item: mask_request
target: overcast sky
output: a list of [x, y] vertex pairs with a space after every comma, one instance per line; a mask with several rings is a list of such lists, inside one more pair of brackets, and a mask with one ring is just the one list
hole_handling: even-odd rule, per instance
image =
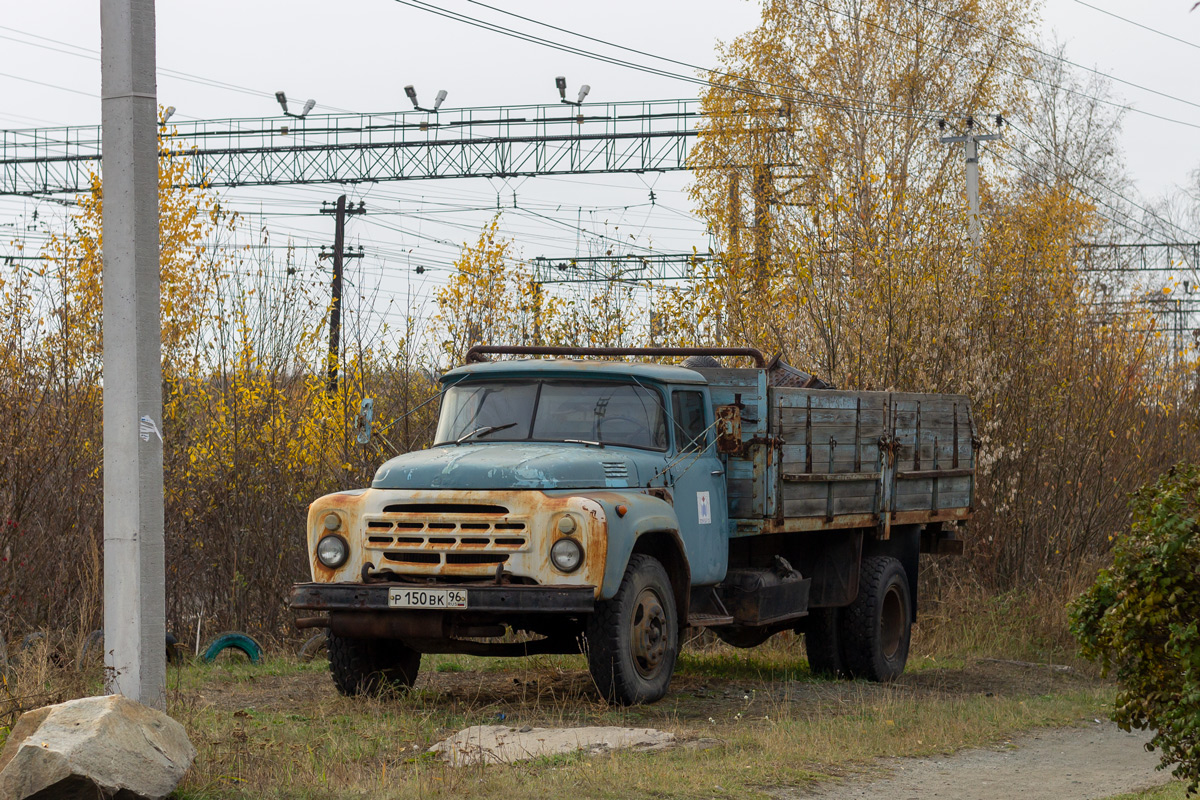
[[[158, 61], [160, 68], [245, 89], [216, 88], [160, 71], [158, 98], [185, 119], [273, 115], [279, 110], [271, 95], [280, 88], [298, 105], [310, 97], [317, 101], [316, 113], [407, 109], [402, 87], [411, 82], [426, 102], [442, 87], [449, 92], [447, 107], [555, 102], [554, 75], [566, 75], [572, 94], [581, 82], [591, 84], [593, 101], [694, 97], [696, 86], [539, 47], [468, 26], [394, 0], [357, 0], [350, 2], [208, 0], [204, 3], [158, 3]], [[354, 220], [350, 239], [377, 252], [362, 263], [365, 273], [402, 275], [401, 256], [444, 268], [453, 256], [453, 243], [468, 239], [488, 215], [483, 209], [517, 191], [519, 212], [505, 215], [506, 230], [520, 242], [523, 255], [569, 255], [615, 232], [668, 252], [708, 246], [703, 225], [690, 216], [683, 174], [664, 175], [421, 182], [352, 189], [350, 195], [397, 217]], [[1190, 13], [1191, 0], [1149, 0], [1137, 3], [1098, 0], [1049, 0], [1044, 11], [1043, 35], [1056, 30], [1074, 61], [1179, 99], [1173, 99], [1117, 83], [1114, 92], [1137, 109], [1200, 126], [1200, 92], [1194, 83], [1200, 59], [1200, 12]], [[99, 2], [9, 3], [0, 22], [0, 128], [19, 128], [99, 122]], [[686, 3], [609, 0], [603, 4], [493, 0], [493, 5], [607, 41], [696, 64], [711, 64], [715, 42], [732, 38], [757, 23], [758, 5], [740, 0], [692, 0]], [[1129, 112], [1123, 138], [1126, 160], [1142, 198], [1153, 198], [1186, 181], [1200, 162], [1200, 128]], [[336, 187], [262, 188], [237, 192], [230, 199], [245, 209], [263, 211], [272, 230], [304, 241], [330, 239], [328, 217], [296, 217], [338, 194]], [[465, 0], [439, 0], [436, 6], [592, 49], [603, 49]], [[2, 200], [0, 224], [31, 214], [31, 202]], [[535, 210], [566, 222], [557, 228], [534, 218]], [[1137, 27], [1134, 22], [1177, 36], [1189, 45]], [[459, 209], [436, 219], [427, 211]], [[1123, 22], [1097, 8], [1129, 18]], [[429, 236], [448, 242], [439, 249]], [[648, 205], [651, 187], [658, 201]]]

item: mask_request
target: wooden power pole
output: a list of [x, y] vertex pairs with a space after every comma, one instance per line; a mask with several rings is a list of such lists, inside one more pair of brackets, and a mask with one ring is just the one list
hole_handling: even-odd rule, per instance
[[335, 237], [332, 256], [333, 268], [331, 287], [332, 299], [330, 313], [330, 333], [328, 363], [328, 381], [327, 390], [330, 395], [336, 393], [338, 385], [338, 363], [340, 347], [341, 313], [343, 290], [343, 270], [344, 258], [361, 258], [362, 253], [346, 253], [344, 246], [346, 216], [365, 213], [365, 206], [361, 201], [357, 207], [348, 207], [346, 195], [340, 195], [332, 209], [326, 205], [321, 208], [321, 213], [333, 213], [335, 217]]

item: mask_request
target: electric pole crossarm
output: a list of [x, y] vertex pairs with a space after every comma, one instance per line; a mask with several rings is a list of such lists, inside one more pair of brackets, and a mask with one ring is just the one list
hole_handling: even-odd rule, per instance
[[977, 142], [982, 141], [987, 141], [1002, 140], [1003, 134], [995, 133], [997, 134], [968, 135], [946, 136], [939, 137], [939, 143], [944, 144], [956, 143], [973, 141]]
[[[373, 115], [351, 114], [319, 117], [202, 121], [170, 125], [191, 161], [190, 184], [217, 187], [294, 184], [346, 183], [441, 178], [664, 171], [686, 169], [689, 140], [697, 135], [701, 118], [697, 101], [673, 100], [605, 104], [586, 107], [587, 113], [564, 114], [560, 105], [448, 110], [434, 116], [415, 111]], [[93, 127], [0, 131], [0, 195], [39, 195], [87, 191], [99, 160], [99, 128]]]
[[1003, 139], [1003, 133], [983, 134], [969, 133], [939, 137], [939, 143], [944, 144], [963, 143], [966, 171], [966, 189], [968, 201], [968, 234], [974, 245], [979, 245], [982, 235], [982, 229], [979, 219], [979, 184], [978, 161], [978, 143], [982, 141], [991, 141]]

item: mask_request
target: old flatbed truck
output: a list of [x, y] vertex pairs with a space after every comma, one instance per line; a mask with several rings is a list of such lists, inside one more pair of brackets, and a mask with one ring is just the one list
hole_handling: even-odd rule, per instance
[[[977, 433], [965, 396], [838, 390], [749, 348], [647, 348], [599, 349], [475, 347], [463, 366], [445, 373], [435, 445], [391, 459], [379, 468], [369, 488], [333, 493], [311, 503], [306, 528], [313, 581], [292, 587], [291, 608], [321, 613], [296, 620], [301, 627], [326, 627], [332, 677], [340, 692], [354, 694], [413, 684], [424, 652], [515, 655], [585, 651], [598, 690], [613, 703], [656, 702], [667, 692], [685, 627], [706, 627], [734, 646], [752, 647], [783, 629], [804, 632], [811, 668], [818, 672], [887, 682], [903, 672], [915, 617], [919, 552], [962, 553], [961, 527], [972, 514]], [[691, 367], [582, 357], [688, 355]], [[754, 368], [723, 367], [714, 357], [752, 357]], [[487, 354], [570, 356], [489, 362]]]

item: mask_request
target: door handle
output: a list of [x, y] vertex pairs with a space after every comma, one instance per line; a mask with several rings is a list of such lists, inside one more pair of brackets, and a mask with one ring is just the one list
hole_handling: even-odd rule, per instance
[[716, 469], [718, 470], [713, 470], [711, 473], [712, 476], [720, 476], [724, 474], [724, 470], [720, 469]]

